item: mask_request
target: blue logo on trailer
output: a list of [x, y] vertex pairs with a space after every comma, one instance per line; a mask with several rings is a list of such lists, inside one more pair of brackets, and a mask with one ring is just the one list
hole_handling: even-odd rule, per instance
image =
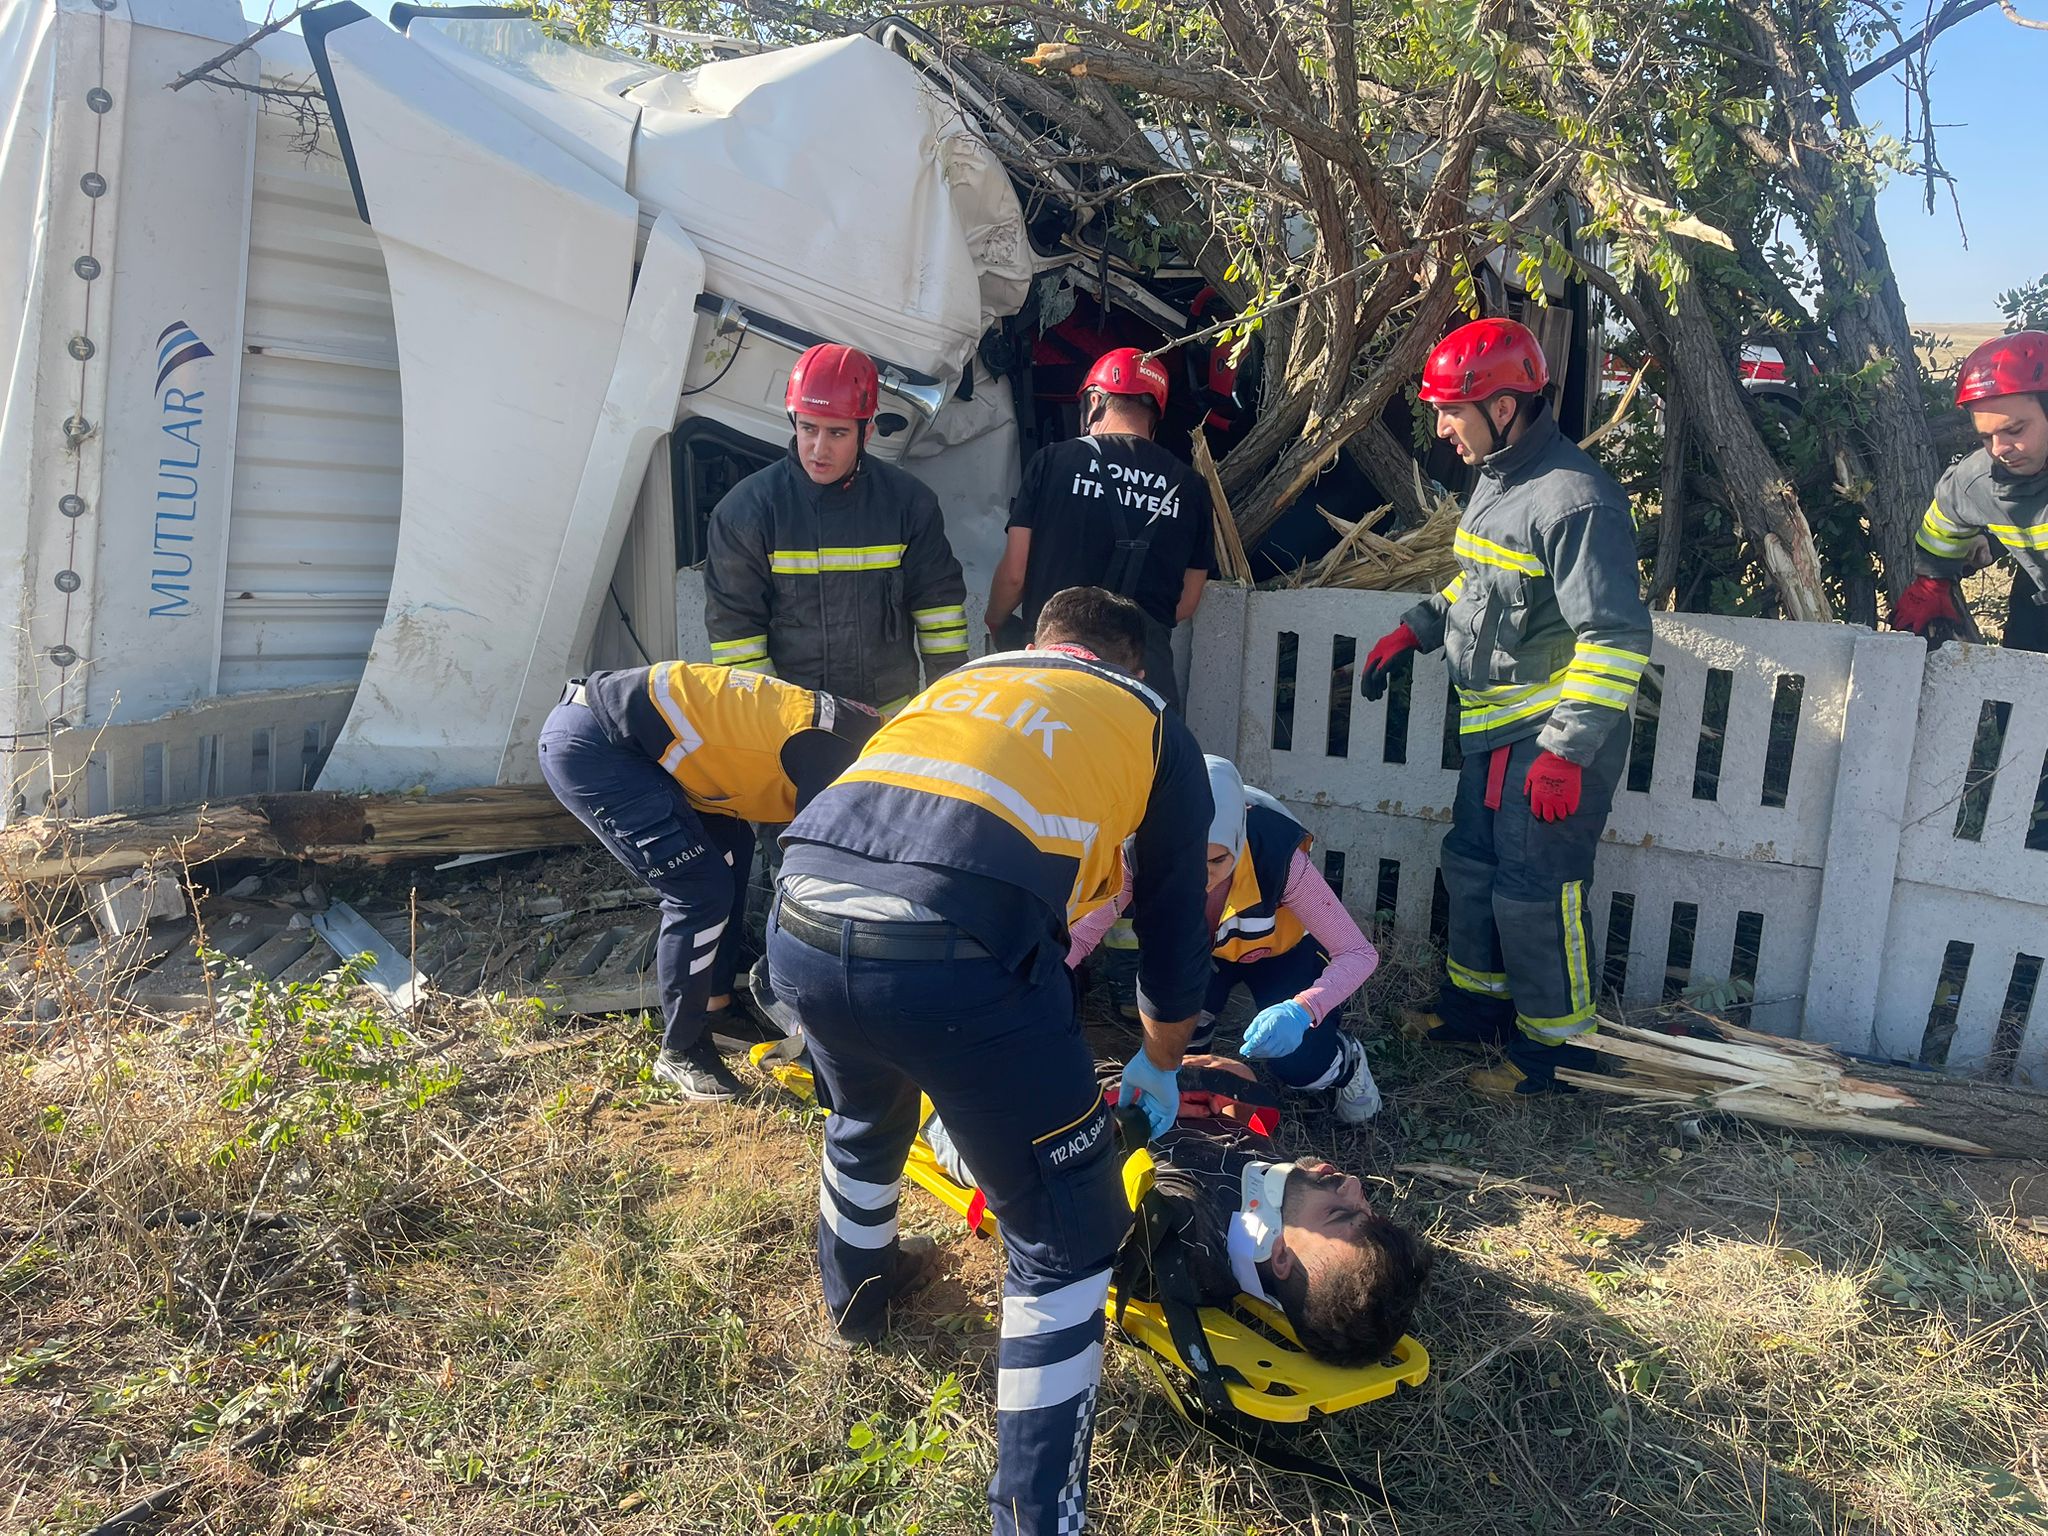
[[184, 320], [177, 320], [163, 330], [159, 338], [159, 370], [156, 381], [156, 390], [161, 399], [164, 387], [172, 372], [185, 363], [214, 355], [212, 351]]
[[173, 442], [161, 445], [153, 528], [152, 617], [183, 618], [192, 616], [191, 589], [193, 526], [196, 522], [205, 391], [170, 387], [171, 376], [181, 367], [215, 355], [186, 321], [177, 319], [160, 333], [156, 392], [159, 403], [161, 431]]

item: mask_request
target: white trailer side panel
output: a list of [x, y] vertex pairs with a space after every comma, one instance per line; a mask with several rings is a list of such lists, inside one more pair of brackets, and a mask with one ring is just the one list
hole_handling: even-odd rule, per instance
[[[375, 235], [361, 220], [329, 125], [309, 136], [295, 117], [268, 111], [258, 117], [237, 456], [219, 651], [218, 690], [226, 694], [358, 680], [388, 598], [398, 540], [402, 453], [398, 362], [389, 284]], [[269, 83], [301, 87], [312, 83], [310, 64], [265, 69]]]

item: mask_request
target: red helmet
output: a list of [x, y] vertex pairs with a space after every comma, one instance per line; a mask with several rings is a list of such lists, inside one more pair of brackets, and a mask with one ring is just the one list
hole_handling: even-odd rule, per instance
[[2012, 394], [2035, 392], [2048, 393], [2048, 332], [2027, 330], [1994, 338], [1976, 348], [1963, 362], [1957, 379], [1956, 404], [1961, 408], [1977, 401]]
[[815, 417], [868, 421], [875, 416], [879, 390], [877, 365], [863, 352], [841, 344], [820, 343], [807, 349], [794, 364], [788, 379], [785, 398], [786, 410], [793, 416], [800, 412]]
[[1084, 381], [1083, 392], [1093, 389], [1112, 395], [1128, 396], [1145, 395], [1150, 397], [1161, 414], [1165, 414], [1168, 395], [1168, 377], [1164, 366], [1155, 358], [1144, 357], [1137, 348], [1125, 347], [1110, 351], [1097, 360]]
[[1540, 393], [1549, 381], [1544, 353], [1532, 332], [1515, 321], [1491, 317], [1463, 325], [1444, 338], [1426, 359], [1419, 395], [1422, 401], [1434, 404], [1461, 404], [1481, 402], [1503, 391], [1530, 394]]

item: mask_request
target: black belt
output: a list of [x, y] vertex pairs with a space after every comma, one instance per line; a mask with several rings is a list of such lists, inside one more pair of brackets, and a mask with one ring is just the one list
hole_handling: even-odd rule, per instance
[[929, 962], [958, 958], [989, 958], [990, 950], [948, 922], [887, 921], [833, 917], [811, 911], [784, 893], [779, 899], [774, 920], [783, 932], [813, 948], [836, 956], [843, 952], [855, 958]]
[[567, 682], [559, 703], [588, 707], [588, 697], [584, 680], [578, 679]]

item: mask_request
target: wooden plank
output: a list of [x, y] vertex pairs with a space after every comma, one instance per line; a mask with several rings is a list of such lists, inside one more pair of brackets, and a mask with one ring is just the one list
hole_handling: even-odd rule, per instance
[[400, 1015], [409, 1012], [423, 996], [428, 983], [397, 950], [391, 942], [346, 902], [335, 901], [323, 912], [313, 915], [313, 928], [337, 955], [345, 959], [368, 952], [373, 958], [373, 963], [361, 979], [381, 996]]
[[1618, 1071], [1605, 1073], [1560, 1070], [1560, 1079], [1583, 1089], [1646, 1101], [1718, 1111], [1789, 1128], [1855, 1134], [1973, 1153], [2048, 1159], [2048, 1097], [1995, 1083], [1970, 1081], [1845, 1058], [1816, 1042], [1784, 1041], [1697, 1015], [1701, 1027], [1680, 1038], [1616, 1025], [1584, 1038], [1584, 1044], [1614, 1060]]
[[0, 870], [27, 883], [108, 874], [159, 862], [198, 864], [225, 858], [299, 858], [320, 861], [350, 859], [371, 863], [463, 853], [523, 851], [584, 843], [589, 835], [541, 784], [469, 789], [428, 796], [356, 796], [314, 791], [253, 796], [208, 805], [79, 819], [29, 817], [0, 829]]

